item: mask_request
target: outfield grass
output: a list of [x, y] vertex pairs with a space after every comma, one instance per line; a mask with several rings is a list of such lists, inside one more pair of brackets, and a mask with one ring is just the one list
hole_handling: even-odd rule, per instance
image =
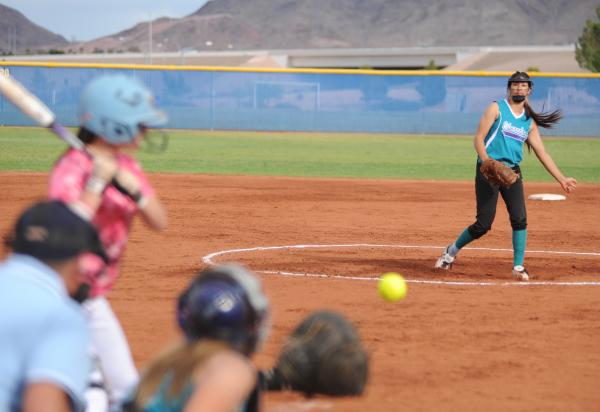
[[[467, 180], [473, 179], [475, 156], [471, 136], [386, 135], [382, 134], [348, 134], [179, 131], [169, 131], [170, 139], [169, 148], [162, 154], [138, 152], [138, 156], [147, 171], [177, 173], [238, 174], [272, 176], [339, 177], [402, 179]], [[38, 128], [0, 127], [0, 170], [45, 172], [50, 170], [54, 162], [66, 146], [49, 132]], [[546, 147], [565, 174], [573, 176], [582, 182], [600, 183], [600, 139], [568, 138], [545, 138]], [[526, 154], [522, 167], [527, 181], [552, 181], [535, 156]]]

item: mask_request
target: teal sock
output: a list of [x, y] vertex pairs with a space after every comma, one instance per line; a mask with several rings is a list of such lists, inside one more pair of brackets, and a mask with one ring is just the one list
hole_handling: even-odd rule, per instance
[[526, 249], [527, 231], [526, 229], [524, 230], [513, 230], [512, 235], [512, 240], [514, 253], [514, 257], [513, 261], [515, 267], [518, 265], [523, 266], [525, 250]]
[[474, 240], [467, 229], [465, 229], [454, 243], [449, 246], [447, 250], [450, 255], [454, 257], [458, 254], [459, 250], [467, 244]]
[[455, 242], [456, 247], [459, 249], [463, 248], [466, 245], [474, 240], [474, 239], [471, 235], [468, 229], [464, 229]]

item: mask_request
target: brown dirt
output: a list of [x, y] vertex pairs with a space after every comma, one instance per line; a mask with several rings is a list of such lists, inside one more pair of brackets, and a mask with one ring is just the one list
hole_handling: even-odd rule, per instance
[[[173, 320], [174, 297], [196, 270], [203, 268], [202, 257], [217, 251], [261, 246], [357, 244], [435, 246], [439, 248], [348, 247], [265, 250], [215, 256], [214, 262], [237, 261], [257, 270], [336, 275], [342, 278], [325, 278], [261, 274], [274, 309], [272, 334], [255, 362], [264, 368], [274, 361], [284, 336], [309, 312], [320, 307], [342, 311], [357, 325], [372, 359], [369, 385], [364, 397], [338, 399], [319, 397], [309, 400], [291, 393], [267, 394], [264, 404], [266, 411], [341, 411], [522, 410], [533, 411], [596, 410], [600, 404], [600, 286], [548, 285], [515, 286], [510, 278], [511, 252], [465, 249], [451, 272], [439, 273], [431, 268], [442, 247], [451, 242], [474, 217], [474, 197], [471, 182], [449, 183], [433, 182], [180, 175], [154, 175], [150, 176], [170, 212], [169, 230], [155, 234], [136, 222], [124, 264], [124, 274], [109, 297], [129, 337], [137, 363], [142, 364], [177, 335]], [[529, 202], [529, 250], [600, 252], [600, 185], [582, 185], [565, 202]], [[559, 282], [600, 281], [600, 255], [526, 254], [526, 264], [536, 281]], [[0, 175], [0, 230], [5, 233], [22, 207], [45, 194], [46, 174], [4, 173]], [[377, 297], [375, 281], [343, 279], [349, 276], [373, 278], [386, 271], [398, 271], [411, 281], [406, 300], [388, 304]], [[471, 245], [478, 248], [510, 248], [510, 229], [503, 205], [499, 205], [495, 226], [487, 236]], [[526, 193], [559, 193], [557, 184], [527, 184]], [[489, 286], [416, 283], [431, 280], [496, 282]]]

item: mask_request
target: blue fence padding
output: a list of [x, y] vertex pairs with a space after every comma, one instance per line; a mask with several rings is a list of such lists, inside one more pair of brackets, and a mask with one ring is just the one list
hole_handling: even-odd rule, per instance
[[[62, 123], [69, 126], [77, 126], [77, 104], [81, 90], [90, 79], [103, 73], [122, 73], [139, 78], [154, 91], [158, 104], [169, 113], [171, 128], [228, 130], [417, 133], [438, 134], [474, 134], [483, 109], [492, 101], [504, 98], [507, 76], [361, 74], [333, 73], [226, 71], [133, 69], [25, 66], [9, 66], [10, 75], [21, 82], [53, 110]], [[543, 135], [580, 136], [600, 136], [600, 77], [561, 77], [534, 77], [534, 90], [530, 100], [534, 109], [547, 111], [560, 108], [565, 116], [553, 130], [543, 130]], [[0, 125], [34, 125], [31, 121], [0, 96]]]

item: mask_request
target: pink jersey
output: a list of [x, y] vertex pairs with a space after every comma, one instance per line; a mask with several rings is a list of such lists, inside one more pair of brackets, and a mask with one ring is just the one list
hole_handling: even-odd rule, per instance
[[[92, 221], [97, 228], [110, 262], [106, 271], [96, 280], [91, 292], [92, 296], [105, 295], [113, 286], [119, 273], [119, 265], [126, 246], [132, 220], [138, 211], [137, 204], [130, 198], [109, 185], [103, 194], [101, 203]], [[84, 153], [70, 148], [58, 161], [51, 173], [49, 188], [49, 198], [58, 199], [66, 203], [71, 203], [79, 200], [86, 183], [92, 172], [93, 166], [92, 160]], [[138, 162], [132, 156], [122, 153], [118, 153], [117, 160], [119, 167], [130, 172], [138, 178], [141, 185], [141, 190], [144, 196], [154, 196], [154, 191], [146, 178]], [[90, 271], [94, 272], [95, 268], [89, 267]]]

